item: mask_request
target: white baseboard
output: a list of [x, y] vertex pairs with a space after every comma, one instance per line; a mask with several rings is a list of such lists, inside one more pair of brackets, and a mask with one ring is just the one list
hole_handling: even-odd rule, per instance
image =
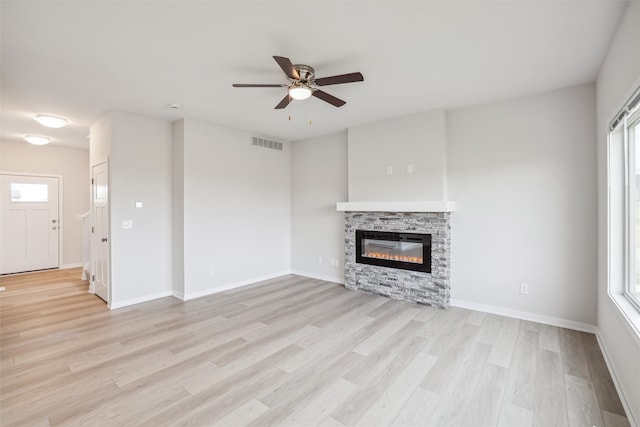
[[292, 270], [291, 273], [297, 275], [310, 278], [321, 280], [344, 285], [345, 281], [344, 278], [329, 276], [314, 273], [306, 271], [298, 270]]
[[286, 275], [291, 274], [290, 270], [283, 271], [267, 275], [246, 280], [223, 285], [195, 292], [187, 293], [174, 292], [173, 295], [182, 300], [186, 301], [205, 296], [241, 287], [272, 279]]
[[186, 293], [178, 291], [167, 291], [119, 302], [109, 304], [110, 309], [115, 309], [150, 301], [168, 296], [172, 296], [183, 301], [186, 301], [205, 296], [249, 285], [287, 275], [292, 273], [289, 269], [271, 274], [229, 284], [222, 285], [214, 288], [211, 288], [196, 292]]
[[640, 422], [632, 411], [627, 399], [622, 383], [618, 379], [614, 366], [606, 347], [600, 336], [599, 329], [595, 332], [598, 344], [615, 387], [620, 399], [631, 427], [640, 427]]
[[83, 267], [83, 263], [79, 262], [81, 263], [78, 263], [64, 264], [59, 267], [59, 269], [69, 269]]
[[450, 304], [456, 307], [463, 308], [515, 318], [549, 325], [559, 327], [581, 331], [595, 334], [597, 329], [595, 325], [559, 318], [532, 313], [495, 306], [481, 304], [465, 301], [455, 299], [451, 299]]
[[205, 296], [245, 286], [291, 274], [317, 279], [339, 284], [344, 284], [344, 279], [336, 277], [326, 276], [299, 270], [287, 270], [272, 274], [250, 279], [200, 291], [185, 294], [184, 292], [173, 291], [172, 295], [177, 298], [183, 301], [186, 301]]
[[174, 296], [172, 291], [165, 291], [158, 293], [144, 296], [123, 301], [109, 303], [108, 306], [112, 310], [125, 307], [158, 299], [170, 296]]

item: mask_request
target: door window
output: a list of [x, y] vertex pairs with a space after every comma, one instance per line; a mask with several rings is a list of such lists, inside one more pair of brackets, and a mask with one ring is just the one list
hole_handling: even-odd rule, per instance
[[44, 203], [48, 202], [48, 184], [15, 183], [11, 183], [10, 186], [11, 202], [17, 203], [36, 202]]

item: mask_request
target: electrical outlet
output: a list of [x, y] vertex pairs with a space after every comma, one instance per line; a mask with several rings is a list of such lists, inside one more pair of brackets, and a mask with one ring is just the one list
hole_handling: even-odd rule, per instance
[[319, 255], [317, 258], [317, 262], [318, 264], [322, 264], [323, 260], [322, 256]]
[[524, 295], [527, 295], [529, 293], [528, 284], [524, 283], [521, 283], [520, 286], [520, 293]]
[[393, 174], [393, 170], [392, 166], [387, 166], [386, 169], [386, 173], [387, 175], [391, 175]]
[[215, 267], [216, 266], [210, 266], [209, 272], [210, 270], [210, 275], [214, 275], [216, 270]]
[[339, 260], [338, 259], [334, 259], [334, 266], [338, 267], [340, 264]]

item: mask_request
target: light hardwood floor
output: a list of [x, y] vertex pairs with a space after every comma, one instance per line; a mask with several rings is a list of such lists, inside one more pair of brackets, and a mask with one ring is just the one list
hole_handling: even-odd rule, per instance
[[627, 426], [627, 421], [594, 335], [457, 308], [444, 311], [345, 290], [342, 286], [292, 275], [187, 302], [169, 298], [112, 311], [98, 298], [89, 294], [78, 269], [0, 277], [0, 285], [8, 289], [0, 293], [1, 325], [1, 382], [0, 413], [2, 426], [61, 425], [104, 425], [337, 426], [414, 426], [427, 425], [458, 426]]

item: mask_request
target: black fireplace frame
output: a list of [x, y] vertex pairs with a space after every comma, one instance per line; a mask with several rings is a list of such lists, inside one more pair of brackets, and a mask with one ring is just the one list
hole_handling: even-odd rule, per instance
[[[355, 241], [356, 251], [356, 263], [415, 271], [427, 273], [431, 273], [431, 234], [379, 231], [355, 230], [356, 237]], [[408, 242], [421, 243], [423, 250], [423, 264], [374, 258], [362, 256], [362, 241], [365, 239], [386, 240], [400, 242]]]

